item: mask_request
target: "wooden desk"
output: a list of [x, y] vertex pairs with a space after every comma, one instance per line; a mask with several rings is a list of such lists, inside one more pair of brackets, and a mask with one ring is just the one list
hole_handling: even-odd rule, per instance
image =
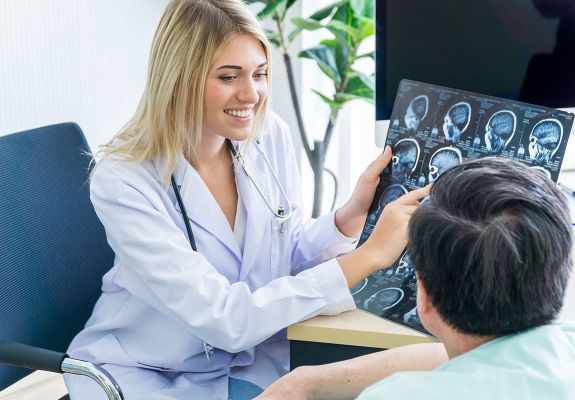
[[[377, 351], [414, 343], [436, 342], [433, 338], [389, 321], [379, 318], [362, 310], [357, 309], [337, 316], [319, 316], [288, 327], [288, 338], [291, 342], [291, 367], [294, 368], [301, 365], [314, 365], [344, 360]], [[572, 274], [571, 280], [567, 290], [565, 304], [560, 317], [563, 320], [575, 320], [575, 274]]]
[[290, 355], [292, 368], [302, 365], [314, 365], [338, 361], [408, 344], [437, 342], [436, 339], [387, 320], [377, 317], [362, 310], [358, 309], [335, 316], [319, 316], [288, 327], [288, 338], [291, 343]]

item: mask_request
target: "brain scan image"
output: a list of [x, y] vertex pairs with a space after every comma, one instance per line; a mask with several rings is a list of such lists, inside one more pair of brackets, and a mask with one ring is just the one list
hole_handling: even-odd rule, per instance
[[529, 137], [529, 144], [528, 148], [530, 157], [534, 162], [539, 164], [552, 161], [551, 159], [558, 149], [562, 139], [563, 133], [563, 125], [556, 119], [551, 118], [540, 121], [535, 125]]
[[389, 186], [382, 194], [380, 198], [379, 203], [378, 212], [381, 212], [386, 205], [394, 201], [408, 192], [406, 188], [399, 184], [395, 184]]
[[426, 195], [420, 202], [421, 205], [423, 205], [429, 202], [429, 204], [431, 204], [430, 201], [431, 201], [431, 197], [430, 195]]
[[404, 296], [404, 291], [399, 288], [392, 288], [383, 289], [375, 293], [367, 299], [366, 299], [364, 303], [364, 307], [371, 312], [381, 315], [384, 311], [393, 307], [399, 303]]
[[552, 179], [551, 172], [544, 168], [539, 166], [532, 166], [531, 168], [535, 170], [541, 171], [543, 173], [550, 179]]
[[445, 138], [453, 143], [457, 143], [461, 135], [467, 128], [470, 122], [471, 114], [471, 107], [469, 103], [465, 102], [458, 102], [450, 107], [444, 118], [443, 131]]
[[448, 169], [462, 162], [462, 155], [460, 150], [456, 148], [452, 147], [446, 147], [438, 150], [434, 153], [430, 159], [429, 166], [428, 182], [430, 183], [435, 181], [439, 176]]
[[413, 139], [402, 139], [395, 144], [392, 159], [392, 180], [396, 183], [401, 183], [406, 181], [411, 175], [415, 169], [419, 160], [420, 150], [418, 142]]
[[409, 273], [413, 273], [414, 272], [413, 265], [411, 264], [408, 252], [405, 252], [401, 258], [398, 266], [395, 270], [395, 275], [405, 275]]
[[364, 280], [355, 286], [351, 289], [351, 294], [352, 296], [360, 292], [367, 286], [368, 282], [368, 278], [365, 278]]
[[407, 108], [404, 118], [405, 124], [408, 130], [416, 131], [418, 128], [420, 123], [426, 116], [428, 112], [429, 106], [429, 100], [428, 96], [424, 95], [419, 95], [411, 100]]
[[485, 128], [485, 135], [484, 137], [487, 149], [496, 154], [500, 154], [507, 146], [512, 139], [516, 130], [517, 120], [516, 116], [513, 112], [506, 110], [502, 110], [493, 114], [489, 120]]
[[411, 326], [413, 325], [417, 325], [421, 323], [417, 310], [417, 307], [414, 307], [414, 308], [404, 315], [403, 319], [404, 323]]

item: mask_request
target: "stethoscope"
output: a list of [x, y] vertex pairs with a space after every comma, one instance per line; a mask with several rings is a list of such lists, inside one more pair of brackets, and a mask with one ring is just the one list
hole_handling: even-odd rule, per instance
[[[226, 138], [226, 141], [234, 159], [241, 165], [242, 169], [264, 202], [275, 218], [280, 227], [280, 233], [283, 233], [283, 223], [289, 219], [295, 207], [290, 201], [273, 168], [267, 156], [260, 146], [260, 141], [256, 139], [256, 146], [263, 157], [268, 169], [270, 170], [273, 178], [281, 193], [284, 203], [278, 205], [277, 210], [273, 207], [248, 171], [246, 164], [238, 148], [234, 146], [230, 140]], [[194, 251], [198, 251], [193, 233], [186, 209], [183, 203], [179, 189], [175, 179], [174, 174], [171, 174], [171, 184], [175, 194], [185, 225], [190, 244]], [[204, 341], [204, 348], [207, 359], [210, 360], [214, 352], [214, 347]]]

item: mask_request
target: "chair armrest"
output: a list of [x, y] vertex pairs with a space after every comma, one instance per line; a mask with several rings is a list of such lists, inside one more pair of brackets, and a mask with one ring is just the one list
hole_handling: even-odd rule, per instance
[[0, 341], [0, 363], [36, 370], [43, 370], [52, 372], [61, 373], [60, 367], [63, 360], [67, 355], [62, 353], [14, 342]]
[[87, 362], [70, 358], [65, 353], [57, 352], [36, 347], [13, 342], [0, 341], [0, 363], [36, 370], [41, 370], [59, 373], [68, 373], [87, 376], [97, 382], [106, 393], [109, 400], [124, 400], [122, 392], [120, 388], [112, 376], [106, 371], [97, 365]]
[[94, 364], [84, 361], [69, 358], [65, 358], [62, 363], [61, 368], [62, 372], [86, 376], [97, 382], [107, 395], [109, 400], [124, 400], [123, 394], [119, 386], [111, 375], [104, 369]]

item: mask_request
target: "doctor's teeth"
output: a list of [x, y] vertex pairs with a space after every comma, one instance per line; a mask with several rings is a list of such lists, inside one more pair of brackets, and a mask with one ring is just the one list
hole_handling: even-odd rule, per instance
[[233, 116], [245, 118], [252, 115], [252, 110], [225, 110], [226, 113]]

